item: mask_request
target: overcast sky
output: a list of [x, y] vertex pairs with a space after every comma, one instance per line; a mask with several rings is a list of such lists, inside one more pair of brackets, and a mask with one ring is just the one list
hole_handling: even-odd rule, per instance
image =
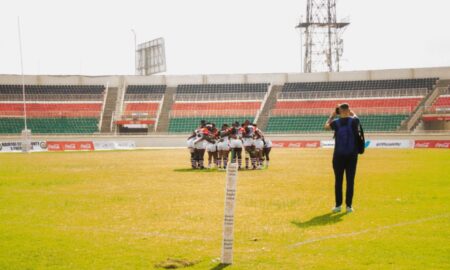
[[[67, 0], [0, 0], [0, 74], [19, 74], [20, 68], [17, 23], [17, 17], [20, 16], [22, 28], [25, 74], [84, 74], [89, 75], [114, 74], [134, 74], [134, 42], [131, 28], [136, 30], [138, 43], [160, 37], [165, 37], [168, 70], [167, 74], [252, 73], [300, 72], [300, 42], [299, 33], [294, 27], [306, 9], [306, 0], [129, 0], [125, 1]], [[350, 70], [450, 66], [450, 0], [340, 0], [338, 4], [338, 17], [350, 17], [351, 24], [344, 35], [344, 55], [343, 70]]]

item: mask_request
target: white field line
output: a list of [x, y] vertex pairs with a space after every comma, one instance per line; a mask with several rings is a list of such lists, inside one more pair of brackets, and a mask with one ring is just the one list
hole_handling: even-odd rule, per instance
[[359, 231], [347, 233], [337, 234], [316, 238], [311, 239], [295, 243], [289, 247], [293, 248], [308, 244], [327, 240], [332, 239], [340, 238], [349, 237], [355, 236], [371, 232], [378, 232], [390, 229], [392, 228], [401, 227], [418, 224], [434, 220], [443, 218], [450, 217], [450, 213], [446, 213], [448, 214], [437, 215], [426, 218], [410, 221], [389, 225], [372, 228], [367, 229]]

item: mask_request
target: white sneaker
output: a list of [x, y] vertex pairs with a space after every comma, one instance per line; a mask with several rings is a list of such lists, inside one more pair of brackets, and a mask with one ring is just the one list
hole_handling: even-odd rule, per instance
[[352, 213], [354, 211], [352, 207], [346, 207], [346, 212], [348, 213]]
[[341, 211], [341, 206], [337, 206], [333, 208], [332, 211], [334, 213], [342, 212]]

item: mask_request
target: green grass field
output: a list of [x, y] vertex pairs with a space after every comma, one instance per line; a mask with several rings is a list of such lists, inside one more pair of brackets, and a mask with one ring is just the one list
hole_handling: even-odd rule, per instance
[[[193, 172], [185, 169], [189, 166], [187, 150], [150, 150], [117, 152], [0, 154], [0, 269], [150, 269], [169, 258], [186, 260], [196, 264], [184, 269], [222, 269], [218, 261], [221, 249], [225, 172]], [[329, 214], [334, 200], [330, 150], [273, 149], [271, 168], [265, 170], [239, 172], [236, 215], [234, 264], [225, 269], [450, 269], [450, 150], [369, 150], [359, 159], [354, 202], [355, 213]]]

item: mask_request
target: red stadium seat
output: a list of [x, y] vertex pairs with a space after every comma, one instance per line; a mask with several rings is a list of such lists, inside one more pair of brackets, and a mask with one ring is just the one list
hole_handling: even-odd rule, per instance
[[161, 103], [155, 102], [130, 102], [126, 103], [124, 115], [127, 116], [137, 113], [143, 114], [142, 113], [148, 114], [147, 115], [147, 117], [156, 117], [160, 104]]
[[204, 110], [208, 111], [217, 110], [226, 110], [243, 109], [248, 110], [257, 110], [261, 107], [261, 102], [210, 102], [206, 103], [174, 103], [171, 110]]
[[[27, 116], [32, 117], [97, 117], [101, 114], [102, 104], [100, 103], [28, 103], [26, 107]], [[21, 103], [0, 103], [0, 115], [5, 116], [22, 116], [24, 111], [24, 105]]]

